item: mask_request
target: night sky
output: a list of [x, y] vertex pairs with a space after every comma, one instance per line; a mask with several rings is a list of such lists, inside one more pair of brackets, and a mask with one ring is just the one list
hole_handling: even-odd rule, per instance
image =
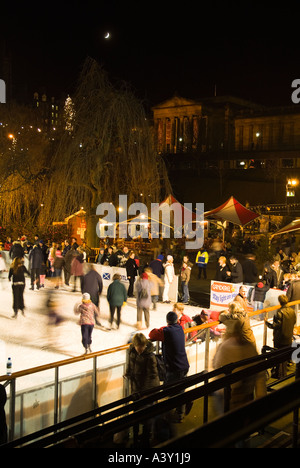
[[[291, 83], [296, 78], [300, 78], [300, 55], [298, 43], [298, 3], [286, 2], [279, 6], [271, 2], [213, 2], [189, 1], [179, 2], [162, 1], [138, 1], [58, 2], [52, 2], [16, 2], [1, 8], [0, 16], [1, 20], [0, 37], [5, 38], [11, 52], [13, 67], [13, 80], [16, 86], [25, 87], [30, 95], [36, 90], [44, 90], [46, 94], [58, 96], [63, 93], [72, 93], [82, 65], [87, 55], [97, 59], [108, 73], [112, 81], [123, 80], [130, 84], [136, 95], [152, 106], [176, 94], [189, 98], [213, 97], [215, 86], [218, 95], [232, 95], [269, 105], [291, 105]], [[110, 32], [110, 39], [104, 39], [106, 32]]]

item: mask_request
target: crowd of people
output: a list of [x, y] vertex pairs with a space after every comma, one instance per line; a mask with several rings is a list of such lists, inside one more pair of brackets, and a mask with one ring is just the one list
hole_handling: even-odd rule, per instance
[[[25, 274], [29, 277], [32, 290], [45, 287], [45, 279], [49, 278], [53, 289], [59, 289], [63, 283], [75, 292], [79, 280], [79, 290], [82, 294], [81, 302], [75, 306], [74, 312], [80, 316], [82, 343], [86, 353], [91, 351], [93, 329], [96, 324], [101, 325], [99, 300], [103, 287], [101, 275], [97, 271], [95, 264], [125, 267], [129, 285], [127, 291], [119, 274], [115, 273], [107, 290], [107, 299], [109, 306], [109, 329], [119, 328], [121, 321], [121, 311], [128, 298], [135, 297], [137, 312], [136, 328], [129, 350], [128, 364], [125, 375], [130, 380], [132, 392], [140, 391], [160, 383], [158, 366], [151, 341], [161, 341], [166, 373], [164, 379], [165, 383], [178, 381], [187, 375], [189, 367], [185, 346], [188, 334], [184, 333], [186, 325], [194, 320], [185, 313], [184, 306], [189, 303], [189, 283], [193, 266], [188, 256], [183, 254], [179, 269], [181, 296], [181, 301], [174, 303], [172, 309], [166, 314], [166, 325], [150, 330], [148, 338], [140, 330], [150, 328], [150, 310], [156, 310], [159, 301], [170, 305], [170, 290], [175, 274], [173, 255], [158, 254], [156, 258], [142, 266], [134, 251], [125, 247], [118, 250], [111, 246], [101, 249], [93, 264], [87, 262], [90, 252], [85, 244], [78, 245], [76, 239], [66, 240], [61, 244], [45, 243], [37, 236], [30, 243], [25, 236], [16, 241], [4, 243], [2, 252], [6, 252], [6, 264], [3, 256], [0, 270], [8, 272], [8, 278], [12, 282], [14, 319], [20, 310], [24, 315], [24, 302]], [[215, 280], [242, 284], [234, 300], [227, 309], [215, 317], [225, 328], [225, 333], [218, 332], [222, 337], [212, 364], [217, 368], [225, 364], [258, 355], [256, 343], [247, 312], [249, 303], [245, 286], [252, 286], [254, 310], [262, 309], [267, 291], [271, 288], [281, 289], [282, 293], [278, 299], [280, 307], [271, 321], [266, 320], [266, 326], [274, 330], [274, 348], [291, 345], [296, 318], [294, 309], [287, 306], [287, 301], [300, 299], [300, 252], [295, 253], [286, 247], [279, 248], [272, 261], [263, 266], [263, 270], [259, 271], [253, 253], [247, 252], [242, 263], [235, 255], [227, 255], [219, 248]], [[265, 385], [264, 376], [260, 375], [233, 386], [231, 399], [233, 407], [265, 394]], [[209, 259], [209, 250], [203, 247], [198, 251], [194, 261], [198, 271], [197, 279], [207, 279], [206, 271]], [[173, 421], [180, 422], [190, 409], [190, 404], [187, 408], [181, 407], [176, 408]], [[197, 325], [207, 322], [211, 319], [204, 309], [198, 317]], [[151, 425], [144, 428], [147, 435], [151, 429]], [[28, 265], [24, 265], [24, 257], [28, 258]]]

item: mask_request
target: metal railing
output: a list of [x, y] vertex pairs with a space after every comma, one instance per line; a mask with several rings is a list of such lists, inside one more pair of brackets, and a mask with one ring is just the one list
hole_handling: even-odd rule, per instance
[[[195, 428], [195, 435], [199, 431], [204, 431], [208, 427], [207, 433], [211, 435], [210, 424], [216, 424], [214, 420], [208, 424], [207, 415], [208, 396], [219, 390], [227, 389], [233, 384], [262, 372], [289, 359], [294, 348], [288, 347], [267, 354], [263, 354], [237, 362], [228, 364], [209, 373], [203, 372], [185, 378], [178, 382], [153, 388], [138, 394], [134, 394], [115, 402], [96, 409], [75, 418], [70, 419], [3, 445], [4, 448], [14, 448], [18, 447], [39, 448], [72, 446], [81, 448], [106, 446], [106, 442], [116, 433], [123, 431], [148, 420], [165, 414], [180, 405], [204, 398], [203, 419], [198, 418], [199, 428]], [[227, 426], [226, 431], [219, 433], [220, 439], [215, 432], [212, 443], [226, 446], [245, 437], [255, 430], [259, 428], [292, 410], [296, 410], [300, 404], [299, 387], [299, 365], [295, 374], [298, 397], [293, 402], [289, 397], [276, 408], [273, 403], [269, 405], [269, 395], [258, 399], [258, 403], [260, 414], [249, 411], [249, 404], [246, 405], [247, 409], [242, 418], [235, 418], [232, 432]], [[202, 446], [207, 447], [202, 442], [209, 443], [208, 438], [200, 439], [189, 431], [189, 434], [182, 434], [178, 437], [179, 443], [172, 440], [156, 444], [155, 447], [176, 447], [182, 449]], [[231, 415], [229, 402], [230, 392], [224, 390], [224, 408], [225, 418]], [[298, 424], [294, 424], [293, 440], [296, 445], [298, 438]], [[269, 415], [269, 409], [275, 410], [273, 415]], [[282, 390], [270, 393], [272, 397]], [[251, 417], [251, 424], [247, 423]], [[294, 390], [291, 395], [296, 395]]]
[[[96, 395], [97, 395], [97, 379], [98, 359], [109, 354], [126, 350], [130, 345], [128, 344], [76, 357], [67, 359], [13, 373], [10, 375], [4, 375], [0, 376], [0, 382], [4, 382], [4, 387], [10, 386], [9, 407], [9, 420], [8, 424], [9, 430], [9, 442], [15, 439], [16, 388], [16, 383], [18, 378], [30, 375], [51, 369], [55, 370], [54, 385], [53, 424], [59, 424], [59, 384], [60, 380], [59, 371], [61, 367], [85, 360], [93, 359], [92, 378], [92, 394], [91, 398], [93, 403], [93, 409], [98, 407]], [[209, 362], [210, 344], [210, 328], [217, 326], [220, 322], [216, 321], [186, 329], [185, 333], [207, 329], [205, 342], [204, 363], [203, 371], [207, 371]], [[253, 312], [248, 312], [250, 317], [261, 314], [268, 316], [268, 313], [279, 309], [282, 306], [278, 305]], [[264, 323], [263, 340], [263, 346], [267, 345], [267, 328]], [[290, 306], [298, 306], [300, 301], [294, 301], [287, 304]]]

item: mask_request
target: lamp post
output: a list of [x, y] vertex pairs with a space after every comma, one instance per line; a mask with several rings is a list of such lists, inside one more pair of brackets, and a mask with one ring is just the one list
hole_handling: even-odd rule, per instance
[[295, 197], [295, 189], [298, 184], [298, 180], [296, 179], [292, 179], [288, 178], [286, 182], [286, 199], [287, 211], [289, 214], [289, 210], [290, 206], [288, 202], [288, 201], [291, 197]]

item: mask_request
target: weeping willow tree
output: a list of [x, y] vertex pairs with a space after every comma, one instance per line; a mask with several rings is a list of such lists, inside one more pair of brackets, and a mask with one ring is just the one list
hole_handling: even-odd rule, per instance
[[48, 164], [50, 152], [50, 145], [48, 136], [37, 126], [36, 115], [33, 110], [13, 103], [0, 106], [0, 216], [1, 226], [8, 227], [11, 233], [21, 228], [26, 230], [26, 226], [35, 226], [39, 214], [43, 189], [49, 168]]
[[50, 171], [51, 175], [44, 198], [46, 203], [40, 216], [49, 221], [59, 221], [83, 207], [87, 214], [88, 222], [88, 233], [93, 237], [88, 239], [90, 245], [95, 244], [96, 230], [96, 207], [103, 202], [112, 202], [117, 208], [119, 195], [127, 195], [129, 204], [140, 200], [147, 204], [157, 202], [170, 193], [171, 189], [164, 164], [154, 150], [152, 131], [147, 120], [143, 106], [125, 85], [117, 88], [110, 83], [106, 73], [96, 61], [88, 58], [83, 67], [79, 80], [77, 89], [73, 97], [72, 115], [68, 115], [68, 125], [58, 147], [56, 154], [52, 157]]

